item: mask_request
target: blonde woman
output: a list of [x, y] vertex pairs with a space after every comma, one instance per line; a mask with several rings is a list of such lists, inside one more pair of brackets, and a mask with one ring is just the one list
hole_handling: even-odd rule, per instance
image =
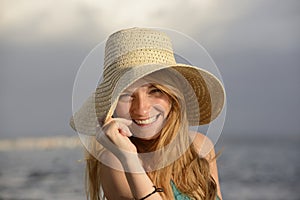
[[71, 126], [78, 132], [87, 151], [86, 186], [88, 199], [94, 200], [101, 199], [117, 200], [128, 199], [164, 200], [177, 199], [221, 199], [221, 195], [217, 169], [216, 158], [212, 142], [202, 134], [191, 130], [191, 127], [209, 123], [217, 117], [221, 111], [224, 103], [225, 94], [222, 84], [215, 76], [203, 69], [188, 65], [177, 63], [174, 58], [171, 42], [167, 35], [159, 31], [141, 28], [133, 28], [116, 32], [109, 37], [106, 43], [103, 79], [95, 91], [78, 112], [76, 112], [71, 121]]

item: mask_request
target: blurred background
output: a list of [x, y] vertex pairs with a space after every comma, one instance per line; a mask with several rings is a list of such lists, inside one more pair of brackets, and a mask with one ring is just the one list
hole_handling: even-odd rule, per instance
[[218, 160], [221, 185], [224, 199], [300, 199], [299, 188], [300, 168], [299, 155], [300, 145], [300, 22], [300, 2], [296, 0], [246, 0], [242, 1], [234, 0], [223, 1], [211, 0], [157, 0], [145, 1], [131, 0], [125, 1], [59, 0], [0, 0], [0, 182], [0, 199], [85, 199], [83, 178], [84, 168], [83, 155], [75, 134], [67, 124], [72, 113], [72, 90], [77, 72], [84, 59], [95, 46], [106, 39], [108, 35], [122, 28], [137, 27], [160, 27], [179, 31], [194, 39], [206, 49], [220, 70], [227, 93], [227, 113], [224, 128], [216, 146], [222, 153]]

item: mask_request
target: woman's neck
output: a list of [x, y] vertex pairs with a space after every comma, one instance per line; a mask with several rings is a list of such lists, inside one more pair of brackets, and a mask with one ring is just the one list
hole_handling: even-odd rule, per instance
[[144, 139], [135, 137], [130, 137], [130, 139], [137, 148], [139, 154], [140, 153], [145, 153], [152, 152], [156, 150], [157, 143], [159, 139], [159, 136], [155, 137], [157, 138], [148, 139]]

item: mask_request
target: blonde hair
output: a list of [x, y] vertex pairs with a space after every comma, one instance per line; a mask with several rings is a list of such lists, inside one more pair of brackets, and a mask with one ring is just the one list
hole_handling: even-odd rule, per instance
[[[217, 193], [217, 185], [210, 173], [209, 161], [203, 157], [200, 157], [191, 141], [188, 132], [188, 122], [186, 114], [186, 108], [183, 95], [179, 90], [174, 87], [170, 86], [167, 87], [159, 84], [152, 84], [170, 97], [172, 107], [167, 119], [167, 121], [159, 136], [153, 144], [153, 149], [148, 150], [151, 151], [161, 149], [165, 150], [160, 156], [162, 164], [160, 169], [146, 173], [157, 187], [161, 187], [165, 190], [161, 195], [164, 200], [174, 199], [171, 185], [171, 181], [173, 181], [178, 189], [192, 199], [215, 200]], [[100, 173], [101, 163], [89, 153], [87, 151], [86, 170], [86, 187], [87, 199], [96, 200], [102, 199], [100, 192], [101, 186], [101, 177]], [[141, 151], [141, 147], [138, 139], [131, 140], [137, 147], [138, 151]], [[168, 158], [173, 157], [174, 153], [180, 157], [170, 164]], [[174, 148], [165, 149], [166, 145], [172, 143]]]

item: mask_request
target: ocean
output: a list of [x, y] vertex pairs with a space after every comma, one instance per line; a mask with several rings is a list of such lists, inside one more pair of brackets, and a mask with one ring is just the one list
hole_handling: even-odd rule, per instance
[[[300, 200], [300, 150], [300, 136], [282, 137], [242, 137], [222, 136], [216, 146], [216, 150], [222, 152], [218, 159], [219, 175], [222, 193], [224, 200]], [[0, 200], [48, 200], [52, 199], [71, 200], [81, 200], [85, 199], [84, 184], [84, 168], [83, 153], [81, 148], [73, 142], [63, 143], [56, 145], [45, 143], [45, 140], [26, 140], [27, 145], [24, 145], [24, 141], [4, 141], [0, 142]]]

